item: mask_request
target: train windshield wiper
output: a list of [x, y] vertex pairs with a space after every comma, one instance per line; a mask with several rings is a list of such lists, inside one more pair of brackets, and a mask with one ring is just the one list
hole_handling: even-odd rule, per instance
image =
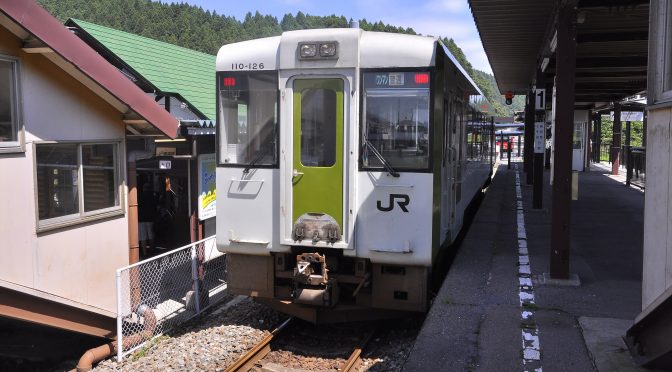
[[388, 172], [388, 173], [394, 177], [400, 177], [399, 173], [394, 169], [391, 165], [375, 147], [368, 139], [364, 138], [364, 142], [366, 147], [368, 147], [375, 156], [383, 165]]
[[261, 149], [263, 150], [260, 150], [256, 157], [249, 163], [247, 165], [244, 169], [243, 172], [245, 174], [249, 173], [250, 169], [265, 157], [267, 152], [265, 149]]
[[273, 133], [270, 141], [268, 140], [264, 141], [267, 146], [262, 146], [257, 155], [244, 169], [243, 172], [245, 174], [249, 173], [250, 169], [260, 161], [271, 151], [275, 151], [275, 154], [277, 154], [277, 147], [276, 149], [277, 141], [277, 137], [276, 133], [277, 127], [277, 122], [273, 127]]

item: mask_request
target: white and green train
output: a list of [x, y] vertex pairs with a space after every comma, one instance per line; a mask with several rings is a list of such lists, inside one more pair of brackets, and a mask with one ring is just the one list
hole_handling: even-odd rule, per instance
[[468, 205], [489, 182], [492, 174], [494, 140], [492, 123], [479, 108], [485, 102], [480, 91], [443, 44], [436, 38], [365, 31], [352, 28], [291, 31], [276, 37], [253, 40], [222, 46], [217, 57], [218, 143], [217, 194], [217, 247], [227, 254], [228, 286], [231, 293], [249, 295], [284, 312], [317, 322], [376, 316], [397, 311], [426, 311], [428, 304], [428, 283], [441, 251], [448, 248], [461, 230]]

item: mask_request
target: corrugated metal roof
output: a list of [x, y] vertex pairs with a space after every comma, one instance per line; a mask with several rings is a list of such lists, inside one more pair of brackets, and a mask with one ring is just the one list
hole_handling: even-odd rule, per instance
[[180, 125], [186, 127], [191, 127], [210, 128], [215, 128], [216, 126], [216, 121], [214, 120], [180, 120]]
[[144, 37], [76, 19], [69, 19], [68, 24], [72, 23], [95, 39], [141, 76], [164, 93], [178, 94], [196, 109], [208, 118], [214, 119], [216, 115], [215, 56]]
[[[597, 102], [619, 101], [629, 96], [640, 93], [646, 89], [646, 77], [649, 4], [647, 0], [577, 0], [576, 40], [575, 101], [577, 106], [590, 106]], [[550, 0], [468, 0], [480, 35], [501, 92], [509, 91], [523, 93], [535, 79], [535, 71], [542, 56], [550, 59], [545, 71], [547, 88], [555, 74], [555, 55], [551, 53], [549, 42], [555, 29], [555, 23], [558, 1]]]
[[214, 135], [216, 132], [216, 122], [213, 120], [180, 120], [180, 132], [183, 136], [206, 135]]
[[85, 77], [94, 82], [150, 124], [173, 139], [177, 133], [177, 121], [133, 83], [126, 79], [123, 74], [67, 29], [56, 19], [34, 1], [25, 0], [0, 1], [0, 11], [33, 36], [53, 50], [62, 59], [70, 63]]
[[485, 51], [487, 55], [499, 88], [501, 92], [511, 91], [521, 93], [527, 90], [536, 72], [537, 60], [548, 26], [553, 14], [556, 1], [552, 0], [468, 0]]

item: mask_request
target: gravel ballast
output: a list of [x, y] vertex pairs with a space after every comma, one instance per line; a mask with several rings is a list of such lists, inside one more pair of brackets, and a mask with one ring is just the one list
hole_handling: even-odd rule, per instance
[[[104, 360], [93, 370], [98, 371], [169, 371], [195, 370], [223, 371], [288, 317], [246, 297], [229, 297], [202, 315], [189, 321], [165, 335], [149, 342], [142, 348], [118, 363], [113, 359]], [[275, 345], [265, 360], [286, 367], [308, 370], [335, 371], [341, 366], [363, 333], [361, 327], [344, 325], [331, 325], [317, 326], [305, 323], [299, 327], [307, 329], [312, 338], [308, 339], [305, 335], [286, 338]], [[376, 331], [364, 351], [359, 371], [400, 371], [422, 324], [422, 319], [416, 316], [394, 321], [374, 322], [370, 325]], [[342, 330], [334, 333], [335, 328]], [[338, 339], [333, 337], [338, 332]]]

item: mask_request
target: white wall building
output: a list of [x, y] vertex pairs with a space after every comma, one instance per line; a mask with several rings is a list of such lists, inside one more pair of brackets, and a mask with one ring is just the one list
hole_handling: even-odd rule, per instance
[[[127, 190], [125, 137], [127, 125], [136, 125], [136, 132], [162, 132], [171, 138], [177, 134], [177, 121], [112, 66], [33, 1], [0, 2], [0, 176], [0, 237], [0, 315], [7, 316], [103, 336], [109, 334], [106, 324], [116, 316], [115, 269], [129, 264], [129, 221]], [[46, 309], [39, 315], [35, 309]]]

